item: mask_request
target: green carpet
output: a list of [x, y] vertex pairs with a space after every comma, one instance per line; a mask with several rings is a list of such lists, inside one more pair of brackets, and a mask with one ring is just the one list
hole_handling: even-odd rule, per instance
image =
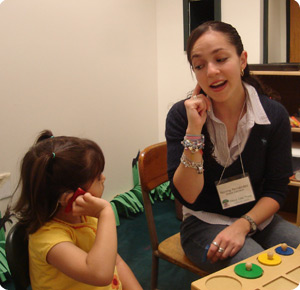
[[[151, 266], [152, 258], [151, 247], [145, 215], [144, 213], [137, 215], [131, 219], [120, 218], [120, 225], [118, 228], [118, 237], [119, 253], [131, 268], [134, 273], [141, 284], [144, 290], [150, 290], [151, 272]], [[191, 282], [200, 278], [199, 276], [174, 265], [161, 259], [160, 258], [159, 267], [158, 289], [163, 290], [180, 290], [191, 289]], [[174, 201], [170, 200], [166, 200], [162, 202], [158, 201], [154, 204], [153, 208], [159, 240], [160, 241], [173, 234], [179, 231], [180, 222], [176, 217]]]

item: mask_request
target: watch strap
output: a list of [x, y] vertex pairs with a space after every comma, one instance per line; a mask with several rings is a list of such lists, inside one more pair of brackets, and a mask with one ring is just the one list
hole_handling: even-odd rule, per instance
[[252, 234], [256, 232], [257, 228], [257, 226], [253, 219], [250, 216], [246, 215], [242, 215], [241, 218], [243, 218], [247, 220], [250, 224], [250, 230], [249, 234]]

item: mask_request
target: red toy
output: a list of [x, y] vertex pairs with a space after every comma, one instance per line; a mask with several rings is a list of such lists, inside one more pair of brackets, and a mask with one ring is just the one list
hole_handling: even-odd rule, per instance
[[72, 205], [73, 203], [79, 195], [81, 195], [85, 194], [85, 191], [82, 189], [80, 188], [79, 187], [70, 199], [65, 209], [66, 214], [67, 213], [71, 211], [72, 209]]

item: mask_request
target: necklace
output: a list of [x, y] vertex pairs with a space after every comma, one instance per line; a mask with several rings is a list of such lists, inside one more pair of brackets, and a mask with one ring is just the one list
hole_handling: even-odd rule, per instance
[[[229, 154], [227, 158], [226, 162], [220, 177], [218, 184], [220, 184], [221, 181], [224, 174], [225, 170], [227, 167], [228, 162], [230, 158], [230, 151]], [[243, 176], [245, 176], [244, 168], [241, 155], [240, 144], [239, 139], [238, 141], [239, 155], [242, 169], [243, 173]], [[246, 99], [245, 99], [242, 109], [239, 116], [238, 123], [240, 122], [242, 115], [243, 112], [245, 107], [246, 101]], [[237, 133], [237, 137], [238, 139], [238, 135]]]

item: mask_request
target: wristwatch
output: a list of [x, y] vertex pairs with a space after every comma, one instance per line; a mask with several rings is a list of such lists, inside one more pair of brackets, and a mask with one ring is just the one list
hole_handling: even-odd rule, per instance
[[250, 224], [250, 232], [247, 234], [250, 235], [254, 234], [257, 230], [257, 226], [256, 224], [250, 216], [246, 215], [242, 215], [241, 218], [243, 218], [247, 220]]

